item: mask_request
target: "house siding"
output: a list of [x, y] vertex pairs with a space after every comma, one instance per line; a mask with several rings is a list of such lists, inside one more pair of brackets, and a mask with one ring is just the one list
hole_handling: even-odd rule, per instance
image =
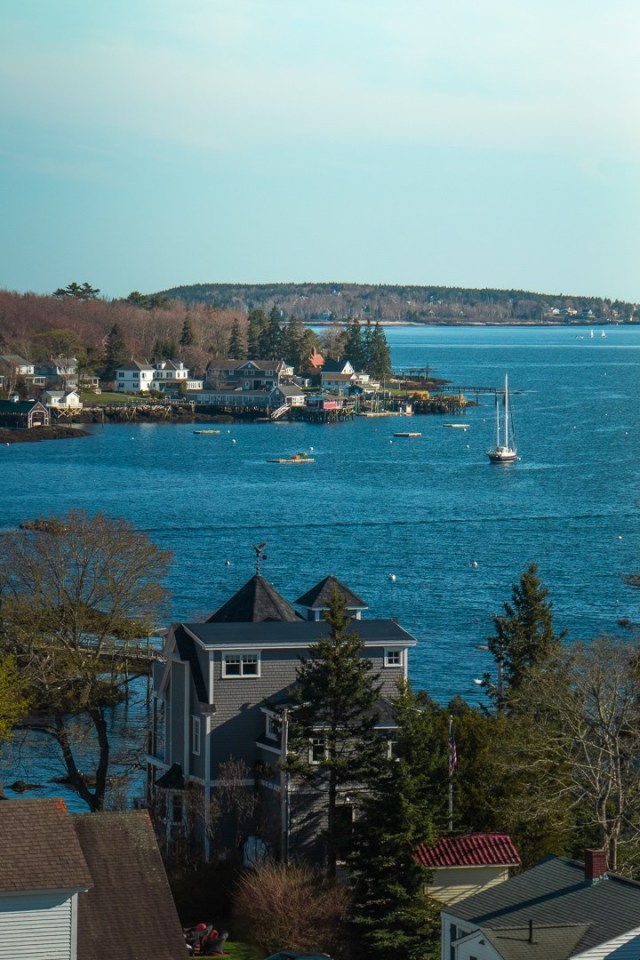
[[604, 960], [615, 957], [615, 960], [636, 960], [640, 955], [640, 926], [624, 935], [579, 954], [574, 954], [574, 960]]
[[507, 879], [509, 871], [506, 867], [466, 867], [462, 868], [438, 868], [433, 871], [434, 877], [433, 883], [427, 886], [427, 893], [432, 897], [447, 904], [452, 904], [483, 891]]
[[72, 897], [68, 894], [55, 892], [39, 895], [25, 895], [0, 897], [0, 960], [76, 960], [75, 914]]

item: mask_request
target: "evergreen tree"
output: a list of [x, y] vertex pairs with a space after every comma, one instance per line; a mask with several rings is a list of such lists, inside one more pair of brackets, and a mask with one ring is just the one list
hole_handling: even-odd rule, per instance
[[245, 356], [245, 350], [239, 320], [235, 318], [232, 325], [227, 352], [228, 358], [239, 360], [243, 360]]
[[381, 684], [378, 677], [373, 673], [371, 661], [364, 656], [364, 643], [354, 629], [342, 595], [334, 591], [326, 619], [329, 634], [310, 647], [308, 658], [302, 659], [297, 671], [296, 708], [291, 711], [289, 768], [294, 773], [313, 783], [324, 804], [327, 875], [335, 878], [338, 850], [345, 842], [336, 813], [340, 800], [348, 789], [357, 790], [371, 779], [371, 770], [379, 764], [382, 746], [376, 732], [377, 706]]
[[183, 347], [193, 345], [195, 338], [188, 315], [184, 321], [180, 339], [180, 345]]
[[391, 371], [391, 365], [390, 352], [384, 331], [380, 324], [376, 323], [370, 334], [368, 341], [368, 360], [366, 369], [372, 377], [382, 380], [390, 375]]
[[297, 374], [303, 369], [308, 356], [305, 355], [305, 338], [306, 328], [299, 318], [292, 316], [283, 331], [283, 359], [292, 366]]
[[359, 371], [366, 369], [366, 352], [361, 329], [360, 324], [357, 320], [353, 320], [349, 325], [347, 331], [347, 336], [344, 345], [344, 357], [351, 362], [354, 370]]
[[114, 378], [116, 369], [129, 359], [129, 351], [121, 329], [116, 322], [107, 337], [105, 348], [105, 361], [103, 373], [104, 379], [109, 380]]
[[418, 844], [432, 844], [438, 836], [437, 822], [443, 818], [447, 792], [446, 736], [440, 715], [442, 711], [425, 695], [415, 696], [407, 684], [402, 684], [394, 704], [394, 714], [398, 726], [392, 752], [382, 764], [363, 798], [356, 823], [353, 849], [350, 859], [354, 927], [362, 946], [362, 956], [384, 960], [391, 955], [398, 960], [421, 960], [438, 957], [440, 936], [439, 907], [425, 895], [424, 888], [431, 875], [415, 857]]
[[280, 309], [274, 306], [271, 311], [269, 317], [264, 325], [260, 338], [259, 345], [260, 353], [262, 359], [282, 359], [284, 351], [284, 338], [281, 326], [281, 313]]
[[264, 331], [267, 324], [267, 319], [263, 311], [259, 309], [253, 309], [248, 316], [247, 341], [247, 359], [263, 359], [260, 354]]
[[498, 674], [497, 683], [493, 684], [488, 676], [483, 679], [499, 713], [508, 703], [509, 697], [517, 692], [532, 671], [540, 669], [559, 651], [566, 632], [556, 633], [553, 624], [553, 602], [548, 600], [548, 590], [539, 580], [537, 564], [531, 563], [512, 589], [512, 603], [504, 602], [504, 614], [493, 618], [495, 634], [488, 638], [488, 647], [496, 661]]

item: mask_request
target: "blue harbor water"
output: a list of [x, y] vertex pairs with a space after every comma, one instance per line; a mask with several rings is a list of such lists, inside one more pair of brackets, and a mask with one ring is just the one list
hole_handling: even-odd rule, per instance
[[[459, 386], [501, 387], [508, 372], [520, 462], [492, 466], [485, 455], [494, 438], [494, 397], [482, 394], [464, 418], [468, 431], [442, 428], [452, 417], [358, 418], [344, 424], [268, 423], [222, 425], [220, 435], [196, 435], [192, 424], [135, 424], [94, 426], [88, 439], [0, 447], [2, 478], [0, 525], [4, 530], [36, 515], [79, 507], [127, 517], [173, 553], [170, 619], [194, 619], [215, 609], [253, 573], [252, 544], [268, 541], [263, 574], [291, 601], [324, 576], [333, 572], [369, 603], [371, 616], [394, 617], [419, 640], [409, 665], [412, 682], [444, 703], [456, 693], [475, 703], [481, 697], [473, 680], [490, 667], [486, 652], [477, 649], [491, 631], [491, 617], [510, 596], [511, 586], [531, 560], [537, 562], [554, 602], [556, 623], [577, 640], [615, 631], [620, 618], [640, 622], [640, 593], [623, 584], [623, 574], [640, 570], [640, 327], [609, 326], [605, 337], [573, 328], [398, 327], [386, 329], [395, 368], [425, 368]], [[313, 464], [279, 465], [266, 460], [312, 449]], [[393, 437], [401, 430], [422, 432], [418, 438]]]

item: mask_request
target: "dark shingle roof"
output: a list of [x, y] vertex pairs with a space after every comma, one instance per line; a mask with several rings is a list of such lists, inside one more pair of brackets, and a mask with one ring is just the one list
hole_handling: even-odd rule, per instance
[[333, 575], [328, 575], [294, 602], [298, 605], [313, 609], [328, 609], [333, 592], [338, 592], [346, 601], [347, 608], [367, 610], [368, 605]]
[[78, 909], [78, 960], [175, 960], [186, 955], [183, 934], [149, 816], [145, 811], [75, 815], [72, 820], [94, 881], [94, 888], [80, 898]]
[[193, 637], [186, 632], [182, 624], [176, 624], [173, 629], [177, 649], [182, 661], [189, 663], [191, 675], [194, 683], [198, 700], [202, 703], [206, 703], [208, 699], [207, 688], [198, 655], [194, 645]]
[[256, 574], [246, 583], [221, 607], [210, 616], [205, 622], [210, 623], [238, 623], [271, 621], [290, 622], [300, 619], [293, 607], [259, 574]]
[[418, 858], [423, 865], [432, 868], [444, 867], [485, 866], [519, 866], [521, 859], [508, 834], [492, 834], [476, 833], [458, 837], [443, 837], [430, 847], [420, 844], [416, 851]]
[[565, 960], [573, 955], [577, 946], [589, 930], [589, 924], [567, 924], [551, 926], [533, 926], [530, 939], [530, 927], [509, 928], [502, 930], [483, 930], [483, 935], [504, 960]]
[[[233, 647], [248, 649], [252, 648], [305, 647], [328, 635], [329, 629], [327, 621], [309, 621], [298, 619], [294, 622], [272, 622], [266, 621], [249, 624], [238, 622], [222, 622], [188, 623], [182, 624], [185, 630], [200, 642], [206, 648], [212, 649]], [[349, 627], [361, 637], [365, 645], [382, 646], [416, 646], [416, 639], [393, 620], [352, 620]]]
[[609, 875], [594, 883], [586, 883], [582, 864], [558, 856], [549, 856], [528, 871], [451, 906], [446, 912], [478, 927], [484, 931], [528, 926], [530, 920], [535, 926], [590, 925], [580, 943], [580, 952], [585, 951], [638, 927], [640, 915], [640, 884], [614, 875]]
[[63, 799], [20, 799], [14, 801], [6, 800], [0, 804], [0, 892], [61, 889], [85, 889], [92, 886], [92, 879]]

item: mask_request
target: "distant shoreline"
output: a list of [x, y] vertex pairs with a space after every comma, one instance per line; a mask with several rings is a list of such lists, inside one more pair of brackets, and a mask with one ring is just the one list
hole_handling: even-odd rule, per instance
[[68, 439], [90, 435], [84, 430], [75, 426], [46, 426], [29, 428], [19, 429], [0, 428], [0, 445], [7, 446], [17, 443]]

